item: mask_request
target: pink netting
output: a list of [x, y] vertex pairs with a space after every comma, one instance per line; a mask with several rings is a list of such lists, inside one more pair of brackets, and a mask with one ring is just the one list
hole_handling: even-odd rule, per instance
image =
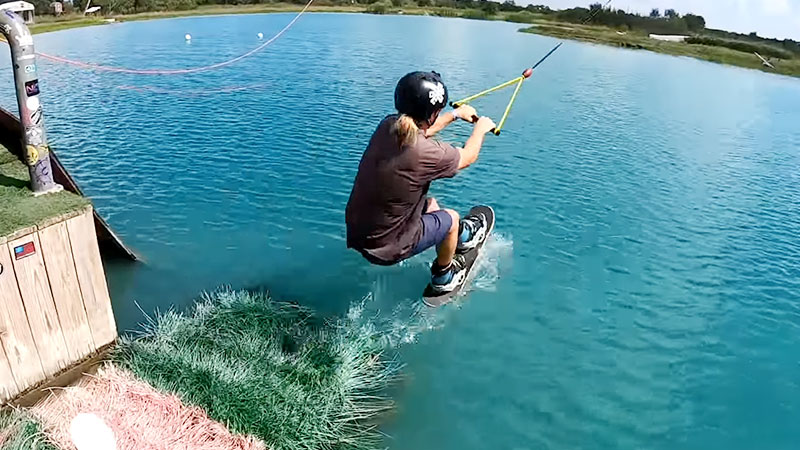
[[252, 437], [233, 435], [224, 425], [209, 418], [201, 408], [185, 406], [177, 396], [162, 394], [124, 370], [108, 365], [95, 376], [88, 376], [76, 386], [56, 391], [48, 398], [32, 409], [32, 413], [39, 419], [51, 439], [63, 450], [75, 450], [70, 435], [71, 420], [80, 413], [91, 413], [102, 419], [114, 432], [118, 450], [261, 450], [266, 448], [262, 442]]

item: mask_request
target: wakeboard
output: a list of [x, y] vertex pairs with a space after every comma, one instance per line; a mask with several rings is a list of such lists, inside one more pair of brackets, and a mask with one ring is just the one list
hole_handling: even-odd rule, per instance
[[429, 282], [423, 293], [423, 303], [430, 307], [438, 307], [451, 302], [458, 297], [465, 287], [469, 285], [474, 277], [473, 270], [475, 263], [479, 256], [486, 241], [492, 232], [495, 224], [495, 215], [493, 209], [488, 206], [476, 206], [469, 211], [468, 216], [472, 215], [483, 214], [486, 218], [488, 222], [488, 229], [484, 237], [483, 241], [479, 242], [475, 247], [463, 254], [467, 268], [466, 275], [463, 282], [452, 291], [442, 292], [436, 291]]

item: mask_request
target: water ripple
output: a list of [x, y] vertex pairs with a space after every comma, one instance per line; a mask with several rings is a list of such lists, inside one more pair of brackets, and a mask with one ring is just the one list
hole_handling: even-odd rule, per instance
[[[419, 292], [428, 278], [429, 254], [392, 268], [372, 268], [344, 246], [343, 210], [361, 153], [376, 123], [391, 110], [394, 80], [414, 67], [440, 70], [456, 98], [518, 73], [520, 62], [547, 51], [555, 40], [516, 32], [518, 25], [452, 19], [309, 14], [266, 52], [220, 71], [175, 78], [90, 73], [40, 62], [42, 90], [53, 147], [115, 229], [149, 261], [143, 268], [108, 266], [115, 310], [122, 329], [130, 329], [140, 318], [134, 299], [147, 310], [185, 304], [200, 291], [221, 285], [269, 287], [275, 295], [339, 314], [371, 292], [371, 317], [383, 326], [391, 348], [400, 348], [411, 378], [398, 399], [401, 411], [387, 428], [393, 448], [795, 448], [798, 441], [800, 313], [800, 130], [800, 83], [789, 79], [683, 59], [576, 43], [565, 45], [525, 86], [501, 137], [489, 137], [477, 165], [450, 181], [433, 184], [432, 192], [442, 204], [462, 210], [487, 201], [498, 211], [497, 238], [482, 265], [473, 291], [451, 308], [432, 313], [419, 309]], [[174, 68], [206, 64], [254, 47], [256, 33], [279, 29], [290, 16], [277, 14], [137, 22], [37, 36], [37, 47], [51, 54], [121, 66]], [[497, 117], [508, 97], [499, 94], [475, 102], [481, 112]], [[441, 137], [463, 142], [469, 130], [461, 124]], [[0, 80], [4, 93], [12, 92], [10, 79]], [[14, 100], [6, 95], [0, 104], [13, 110]], [[191, 46], [182, 41], [186, 31], [196, 36]]]

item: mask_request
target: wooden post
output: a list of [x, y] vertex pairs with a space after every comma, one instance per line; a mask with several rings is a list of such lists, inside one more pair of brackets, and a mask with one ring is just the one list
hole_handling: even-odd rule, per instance
[[23, 139], [26, 165], [28, 165], [31, 182], [31, 188], [35, 195], [40, 195], [56, 192], [63, 190], [62, 186], [54, 182], [49, 153], [49, 148], [43, 123], [43, 112], [40, 100], [40, 89], [38, 79], [32, 35], [20, 16], [5, 9], [0, 15], [0, 30], [9, 44], [14, 75], [20, 119], [25, 128]]

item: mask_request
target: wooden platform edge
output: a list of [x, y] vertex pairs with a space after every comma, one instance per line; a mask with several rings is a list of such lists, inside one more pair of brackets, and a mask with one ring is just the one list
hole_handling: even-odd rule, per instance
[[[125, 245], [118, 235], [113, 231], [109, 225], [99, 214], [96, 208], [93, 212], [96, 226], [96, 233], [101, 253], [104, 258], [119, 258], [134, 261], [140, 261], [138, 255]], [[0, 107], [0, 143], [13, 153], [18, 158], [22, 159], [22, 148], [21, 144], [22, 128], [19, 120], [11, 113]], [[55, 152], [51, 148], [51, 162], [55, 181], [63, 186], [66, 190], [78, 195], [85, 197], [84, 193], [60, 161]]]
[[40, 231], [58, 223], [83, 215], [91, 210], [93, 214], [96, 214], [92, 205], [87, 205], [84, 207], [66, 213], [50, 217], [39, 222], [33, 225], [18, 229], [0, 237], [0, 245]]
[[51, 390], [72, 385], [79, 380], [86, 374], [94, 374], [101, 365], [106, 362], [108, 357], [116, 346], [116, 340], [101, 347], [96, 351], [88, 355], [73, 365], [33, 386], [26, 389], [5, 404], [0, 404], [0, 407], [12, 406], [17, 407], [31, 407], [48, 395], [49, 395]]

